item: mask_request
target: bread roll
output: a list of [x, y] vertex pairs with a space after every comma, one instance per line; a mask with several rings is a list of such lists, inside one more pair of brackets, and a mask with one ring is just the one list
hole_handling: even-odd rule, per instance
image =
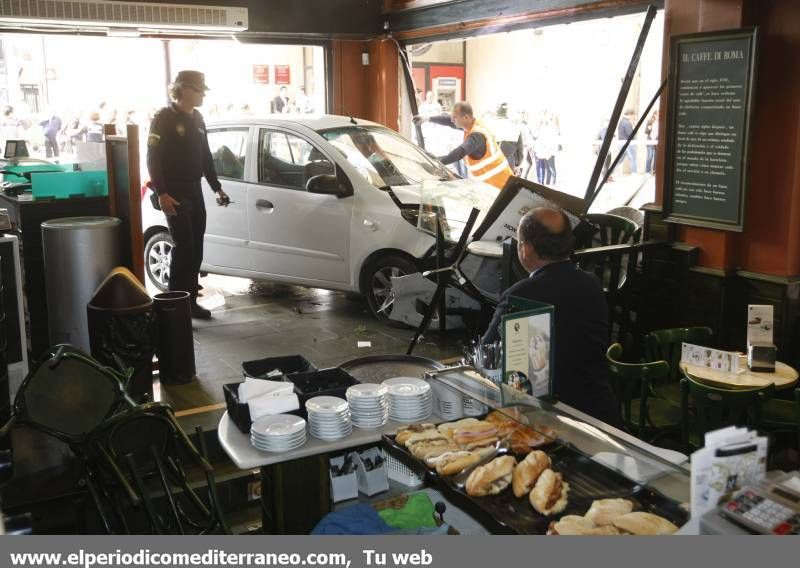
[[519, 498], [529, 493], [543, 471], [551, 466], [551, 460], [544, 452], [536, 450], [529, 453], [522, 461], [518, 463], [514, 469], [512, 477], [512, 487], [515, 496]]
[[397, 443], [404, 446], [407, 439], [412, 435], [428, 430], [435, 430], [435, 425], [430, 423], [421, 423], [419, 424], [413, 424], [402, 427], [397, 432], [395, 440]]
[[627, 533], [635, 535], [666, 535], [675, 533], [678, 529], [678, 527], [666, 519], [657, 515], [646, 512], [638, 511], [625, 514], [614, 519], [613, 524], [616, 528]]
[[495, 436], [486, 436], [467, 443], [458, 444], [462, 449], [470, 451], [480, 448], [490, 447], [494, 448], [498, 441], [498, 438]]
[[469, 444], [481, 440], [497, 436], [497, 430], [496, 426], [488, 422], [480, 422], [455, 429], [452, 434], [453, 440], [458, 444]]
[[423, 442], [429, 442], [435, 440], [440, 440], [445, 443], [449, 443], [449, 440], [443, 436], [435, 429], [426, 430], [422, 432], [410, 434], [405, 440], [404, 444], [409, 450], [413, 450], [413, 445]]
[[474, 418], [465, 418], [454, 422], [440, 424], [437, 429], [442, 435], [446, 436], [451, 437], [454, 430], [464, 427], [476, 424], [480, 421]]
[[410, 450], [413, 456], [420, 460], [425, 460], [428, 458], [437, 456], [450, 451], [455, 451], [460, 448], [445, 438], [442, 439], [428, 440], [417, 443], [412, 445]]
[[441, 475], [446, 476], [453, 475], [459, 473], [465, 469], [479, 462], [481, 458], [478, 453], [466, 451], [455, 451], [446, 453], [440, 456], [435, 464], [436, 471]]
[[566, 515], [559, 520], [551, 522], [547, 534], [550, 535], [577, 536], [590, 534], [598, 528], [590, 521], [584, 517], [576, 515]]
[[542, 472], [529, 496], [530, 503], [536, 511], [543, 515], [550, 515], [558, 513], [564, 510], [568, 501], [569, 484], [563, 480], [562, 475], [553, 471], [552, 469], [547, 469]]
[[485, 465], [477, 467], [467, 478], [465, 489], [470, 496], [477, 497], [498, 494], [507, 487], [511, 482], [513, 469], [516, 464], [515, 458], [511, 456], [502, 456], [495, 459]]
[[629, 513], [633, 510], [633, 503], [625, 499], [604, 499], [593, 501], [591, 506], [585, 517], [597, 526], [604, 526], [613, 525], [612, 521], [616, 518]]

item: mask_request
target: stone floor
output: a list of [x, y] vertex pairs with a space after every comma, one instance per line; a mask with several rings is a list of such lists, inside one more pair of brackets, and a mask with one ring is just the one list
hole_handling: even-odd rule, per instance
[[[156, 393], [156, 398], [172, 404], [177, 412], [224, 403], [222, 384], [241, 381], [241, 361], [299, 353], [321, 368], [335, 366], [354, 358], [369, 355], [405, 353], [414, 332], [407, 328], [398, 328], [377, 321], [372, 317], [364, 300], [354, 295], [324, 290], [280, 285], [237, 278], [210, 275], [201, 280], [204, 290], [200, 303], [212, 310], [213, 318], [209, 321], [193, 320], [197, 380], [187, 385], [163, 386]], [[457, 356], [466, 337], [463, 332], [451, 331], [444, 335], [433, 333], [426, 335], [414, 351], [415, 355], [440, 359]], [[359, 342], [369, 342], [369, 347], [358, 347]]]

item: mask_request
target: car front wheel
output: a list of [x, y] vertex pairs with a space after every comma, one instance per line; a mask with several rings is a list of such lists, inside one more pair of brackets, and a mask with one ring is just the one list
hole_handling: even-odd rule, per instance
[[168, 290], [170, 276], [170, 268], [172, 256], [172, 250], [174, 246], [174, 242], [168, 231], [162, 231], [151, 236], [146, 243], [145, 252], [145, 268], [149, 279], [159, 290], [164, 291]]
[[391, 278], [398, 277], [418, 272], [418, 268], [409, 260], [400, 256], [388, 255], [379, 258], [371, 263], [365, 272], [362, 291], [366, 297], [371, 313], [380, 321], [387, 321], [392, 310], [395, 298]]

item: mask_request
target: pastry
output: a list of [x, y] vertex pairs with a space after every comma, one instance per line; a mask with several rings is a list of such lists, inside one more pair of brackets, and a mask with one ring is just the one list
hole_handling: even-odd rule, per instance
[[514, 469], [512, 477], [512, 486], [515, 497], [522, 497], [530, 492], [542, 472], [551, 466], [551, 460], [544, 452], [536, 450], [529, 453], [522, 461], [518, 463]]
[[616, 518], [629, 513], [633, 510], [633, 503], [627, 499], [610, 499], [594, 500], [585, 517], [597, 526], [603, 526], [612, 525], [612, 521]]
[[435, 425], [428, 423], [422, 423], [420, 424], [413, 424], [400, 428], [397, 432], [395, 439], [396, 442], [401, 445], [405, 445], [406, 440], [412, 435], [418, 433], [428, 430], [435, 430]]
[[515, 458], [511, 456], [502, 456], [495, 459], [485, 465], [475, 468], [467, 479], [465, 488], [468, 495], [476, 497], [498, 494], [507, 487], [511, 482], [513, 469], [516, 464]]
[[[481, 460], [481, 456], [475, 452], [459, 450], [445, 453], [437, 457], [435, 463], [430, 465], [434, 465], [438, 474], [445, 476], [454, 475], [473, 465], [477, 464]], [[430, 464], [430, 460], [427, 462]]]
[[638, 511], [625, 514], [614, 519], [613, 524], [616, 528], [625, 533], [636, 535], [665, 535], [675, 533], [678, 529], [678, 527], [666, 519], [657, 515], [646, 512]]
[[477, 424], [479, 420], [472, 418], [466, 418], [453, 422], [440, 424], [437, 429], [441, 434], [447, 436], [451, 436], [453, 431], [459, 428]]
[[567, 497], [569, 489], [569, 484], [563, 480], [562, 475], [553, 471], [552, 469], [546, 469], [541, 474], [535, 484], [533, 489], [530, 493], [529, 498], [531, 504], [536, 511], [543, 515], [550, 515], [564, 511], [568, 501]]

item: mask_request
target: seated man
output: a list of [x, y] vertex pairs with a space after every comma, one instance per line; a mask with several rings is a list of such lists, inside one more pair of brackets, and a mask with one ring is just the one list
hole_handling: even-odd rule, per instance
[[609, 337], [608, 310], [601, 283], [594, 275], [581, 270], [568, 259], [573, 245], [573, 233], [568, 219], [564, 211], [548, 208], [536, 208], [525, 214], [520, 221], [517, 232], [519, 261], [531, 275], [512, 286], [505, 292], [483, 339], [485, 343], [498, 339], [502, 315], [506, 312], [510, 295], [554, 305], [555, 315], [553, 344], [555, 348], [553, 388], [560, 401], [613, 426], [621, 426], [619, 404], [610, 384], [605, 356]]

